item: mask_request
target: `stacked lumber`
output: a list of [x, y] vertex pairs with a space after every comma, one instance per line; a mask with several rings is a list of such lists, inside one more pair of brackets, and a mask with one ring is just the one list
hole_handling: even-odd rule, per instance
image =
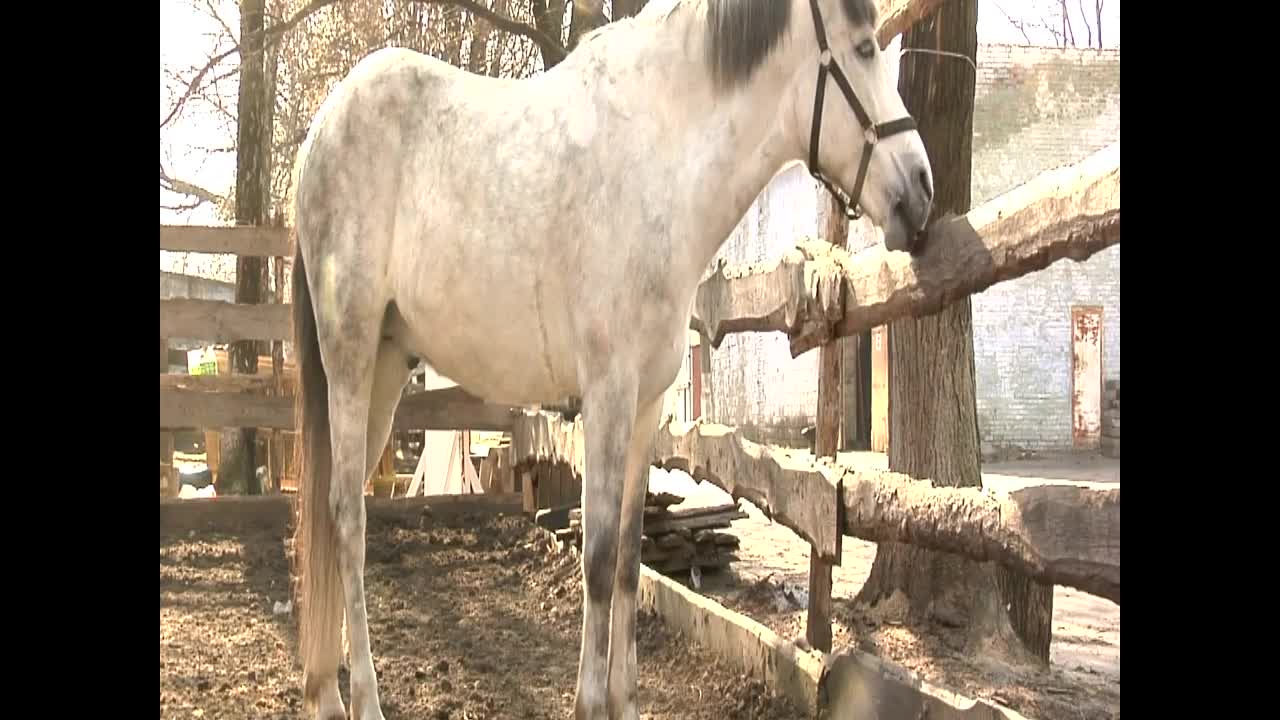
[[[748, 517], [735, 502], [716, 506], [670, 509], [684, 501], [683, 497], [669, 493], [648, 493], [646, 497], [641, 545], [641, 562], [659, 572], [666, 574], [685, 573], [695, 566], [702, 571], [726, 568], [737, 559], [736, 550], [740, 542], [736, 536], [723, 530], [730, 527], [733, 520]], [[581, 508], [573, 508], [561, 516], [562, 522], [551, 520], [556, 511], [543, 511], [538, 523], [554, 531], [558, 540], [572, 544], [580, 550], [582, 542]]]
[[1103, 399], [1102, 434], [1100, 443], [1101, 451], [1104, 456], [1116, 459], [1120, 458], [1120, 379], [1106, 381]]

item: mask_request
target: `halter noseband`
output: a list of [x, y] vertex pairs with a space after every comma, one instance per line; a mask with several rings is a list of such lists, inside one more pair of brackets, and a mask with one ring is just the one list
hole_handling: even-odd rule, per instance
[[[856, 219], [861, 217], [860, 196], [873, 149], [879, 139], [916, 129], [916, 123], [910, 115], [874, 126], [844, 74], [829, 49], [821, 16], [816, 0], [810, 0], [817, 38], [821, 53], [810, 142], [809, 165], [811, 175], [825, 186], [836, 199], [847, 218]], [[818, 152], [827, 73], [833, 77], [863, 127], [865, 143], [855, 184], [851, 195], [846, 195], [818, 169]]]

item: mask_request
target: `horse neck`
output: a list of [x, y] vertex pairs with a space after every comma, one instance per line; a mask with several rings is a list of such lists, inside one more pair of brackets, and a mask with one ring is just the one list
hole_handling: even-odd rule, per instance
[[653, 154], [644, 161], [669, 172], [661, 182], [677, 182], [688, 190], [667, 209], [678, 256], [671, 261], [697, 279], [770, 179], [788, 162], [803, 159], [802, 136], [807, 137], [807, 129], [798, 128], [788, 88], [800, 63], [808, 58], [817, 63], [818, 51], [812, 31], [805, 32], [808, 13], [794, 12], [788, 33], [746, 81], [731, 88], [716, 88], [706, 58], [705, 6], [698, 1], [678, 1], [672, 10], [648, 5], [643, 12], [655, 15], [618, 28], [618, 41], [600, 44], [620, 89], [628, 91], [638, 133], [652, 134], [647, 143]]

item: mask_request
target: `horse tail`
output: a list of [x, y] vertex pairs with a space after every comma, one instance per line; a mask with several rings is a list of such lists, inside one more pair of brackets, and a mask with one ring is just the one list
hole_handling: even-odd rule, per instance
[[[321, 361], [314, 310], [300, 247], [295, 247], [292, 286], [294, 341], [298, 379], [296, 406], [298, 489], [298, 513], [294, 547], [298, 573], [299, 642], [305, 677], [313, 681], [336, 676], [341, 653], [341, 623], [344, 609], [342, 584], [338, 566], [336, 528], [329, 501], [332, 467], [327, 375]], [[308, 697], [315, 690], [308, 682]]]

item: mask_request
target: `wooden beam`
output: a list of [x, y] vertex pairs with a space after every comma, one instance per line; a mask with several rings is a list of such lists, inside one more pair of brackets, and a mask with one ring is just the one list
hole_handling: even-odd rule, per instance
[[1038, 271], [1063, 258], [1079, 261], [1120, 242], [1120, 167], [1118, 142], [1073, 165], [1051, 170], [959, 217], [947, 217], [930, 226], [926, 248], [918, 258], [877, 246], [853, 256], [824, 242], [803, 242], [773, 263], [723, 268], [699, 286], [689, 327], [706, 335], [714, 348], [731, 332], [778, 331], [789, 334], [793, 357], [818, 346], [830, 336], [850, 336], [903, 317], [928, 315], [962, 296], [980, 292], [994, 284]]
[[908, 543], [922, 548], [953, 553], [979, 561], [993, 561], [1045, 583], [1072, 587], [1120, 603], [1120, 487], [1097, 484], [1052, 484], [1029, 486], [1005, 494], [978, 488], [934, 487], [930, 480], [915, 480], [901, 473], [846, 469], [843, 480], [844, 533], [867, 541]]
[[237, 226], [233, 227], [201, 226], [182, 226], [160, 225], [160, 249], [178, 252], [195, 252], [238, 255], [243, 256], [273, 256], [292, 257], [293, 251], [289, 229], [282, 227]]
[[658, 430], [654, 446], [654, 464], [666, 468], [683, 470], [699, 481], [708, 480], [735, 498], [745, 498], [757, 506], [764, 515], [789, 528], [812, 545], [821, 559], [831, 562], [838, 562], [841, 545], [838, 517], [840, 510], [839, 471], [828, 464], [815, 465], [807, 458], [794, 458], [781, 451], [756, 444], [739, 436], [733, 428], [703, 423], [671, 423]]
[[167, 389], [162, 386], [160, 393], [160, 428], [238, 428], [243, 427], [289, 429], [294, 428], [294, 399], [287, 397], [276, 397], [252, 393], [228, 392], [223, 393], [184, 389]]
[[[160, 537], [177, 534], [184, 537], [189, 532], [240, 532], [251, 529], [261, 529], [285, 532], [294, 519], [295, 497], [291, 495], [272, 495], [268, 496], [229, 496], [193, 499], [164, 499], [160, 501]], [[501, 494], [458, 494], [395, 499], [364, 496], [368, 521], [410, 524], [416, 527], [425, 510], [429, 509], [433, 518], [456, 517], [466, 514], [515, 514], [520, 512], [519, 494], [505, 493]]]
[[[266, 394], [274, 389], [274, 378], [270, 375], [199, 375], [161, 374], [160, 379], [160, 390], [185, 390], [203, 392], [242, 393], [257, 393]], [[292, 383], [287, 383], [285, 387], [292, 393]]]
[[[294, 398], [287, 396], [271, 396], [249, 392], [210, 392], [205, 389], [165, 387], [166, 382], [177, 385], [182, 381], [162, 379], [160, 395], [160, 423], [162, 428], [242, 427], [294, 429]], [[402, 400], [393, 423], [396, 429], [450, 430], [455, 429], [502, 430], [510, 427], [514, 408], [484, 403], [456, 387], [414, 394]], [[252, 385], [257, 378], [242, 376], [231, 376], [235, 381], [218, 375], [219, 383]], [[195, 385], [202, 385], [207, 381], [197, 381]], [[271, 376], [262, 376], [270, 383]]]
[[393, 426], [396, 431], [415, 430], [457, 430], [502, 431], [511, 429], [515, 416], [520, 412], [520, 408], [486, 402], [468, 393], [460, 387], [456, 386], [412, 394], [401, 400], [397, 410]]
[[213, 342], [230, 342], [242, 340], [292, 339], [291, 304], [243, 304], [212, 300], [184, 299], [160, 300], [160, 336], [197, 339]]

